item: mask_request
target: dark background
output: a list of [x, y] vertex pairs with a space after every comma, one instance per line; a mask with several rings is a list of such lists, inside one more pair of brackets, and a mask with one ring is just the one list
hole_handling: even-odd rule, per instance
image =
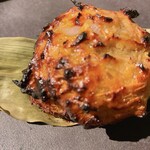
[[[108, 126], [103, 128], [99, 128], [88, 130], [83, 129], [83, 127], [71, 127], [67, 128], [57, 127], [53, 127], [46, 125], [37, 125], [29, 124], [25, 122], [19, 121], [12, 118], [0, 111], [0, 150], [67, 150], [136, 150], [146, 150], [150, 149], [150, 115], [142, 119], [132, 118], [122, 122], [116, 125]], [[17, 36], [21, 36], [33, 38], [37, 38], [38, 34], [42, 31], [42, 27], [53, 20], [57, 16], [61, 13], [64, 12], [74, 5], [69, 0], [0, 0], [0, 37]], [[134, 20], [144, 28], [150, 28], [150, 0], [80, 0], [83, 2], [95, 5], [95, 6], [107, 9], [116, 10], [127, 7], [132, 9], [136, 9], [140, 13], [139, 17]]]

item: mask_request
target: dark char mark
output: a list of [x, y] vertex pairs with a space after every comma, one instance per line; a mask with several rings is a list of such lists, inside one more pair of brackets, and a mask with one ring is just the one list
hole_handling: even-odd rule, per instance
[[94, 46], [95, 47], [105, 47], [105, 46], [102, 42], [98, 41]]
[[40, 96], [43, 102], [46, 102], [48, 100], [48, 96], [46, 91], [44, 90], [46, 89], [42, 89], [41, 91], [41, 95]]
[[74, 76], [75, 76], [75, 71], [74, 73], [73, 69], [69, 68], [70, 69], [65, 69], [64, 72], [64, 78], [68, 80]]
[[139, 14], [137, 10], [134, 10], [130, 9], [132, 10], [128, 9], [122, 9], [122, 10], [124, 14], [129, 16], [129, 18], [135, 18], [139, 16]]
[[45, 58], [44, 52], [42, 52], [41, 57], [40, 55], [41, 59], [43, 59]]
[[47, 37], [49, 38], [53, 35], [53, 31], [51, 30], [50, 30], [46, 32]]
[[74, 5], [80, 10], [81, 10], [81, 12], [84, 7], [81, 2], [77, 2], [76, 0], [71, 0]]
[[87, 36], [87, 33], [85, 32], [81, 32], [83, 33], [79, 34], [73, 43], [72, 46], [75, 46], [79, 44], [85, 40], [86, 40]]
[[114, 59], [114, 57], [109, 54], [104, 54], [103, 58], [105, 59], [109, 58]]
[[61, 57], [56, 67], [56, 69], [60, 69], [64, 68], [67, 63], [68, 63], [67, 59], [66, 59], [62, 57], [62, 59]]
[[114, 20], [112, 18], [108, 17], [103, 17], [104, 22], [112, 22]]
[[44, 28], [43, 26], [43, 31], [47, 31], [45, 30], [49, 29], [50, 25], [49, 23], [48, 26], [47, 24]]
[[142, 63], [141, 63], [137, 64], [137, 65], [143, 72], [147, 70], [146, 69]]
[[142, 42], [146, 44], [150, 44], [150, 34], [142, 38]]
[[24, 94], [26, 91], [26, 87], [29, 81], [30, 76], [32, 72], [31, 68], [31, 64], [29, 64], [29, 68], [24, 70], [23, 71], [23, 76], [21, 81], [15, 80], [13, 80], [14, 83], [21, 88], [21, 90]]
[[82, 110], [87, 113], [90, 111], [90, 107], [89, 104], [85, 103], [81, 106], [81, 108]]
[[100, 121], [98, 118], [98, 117], [95, 116], [93, 117], [86, 122], [84, 126], [84, 129], [89, 129], [94, 128], [100, 126], [101, 126]]
[[79, 20], [82, 15], [81, 13], [78, 13], [77, 18], [76, 16], [75, 23], [76, 25], [80, 25], [80, 21]]

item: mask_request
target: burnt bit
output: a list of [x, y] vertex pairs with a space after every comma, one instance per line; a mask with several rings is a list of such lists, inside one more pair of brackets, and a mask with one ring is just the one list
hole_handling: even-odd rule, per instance
[[14, 84], [18, 86], [19, 88], [21, 84], [20, 81], [16, 80], [12, 80]]
[[124, 8], [125, 9], [121, 9], [124, 14], [129, 16], [130, 20], [132, 18], [135, 18], [139, 16], [139, 14], [137, 10], [135, 10]]
[[146, 69], [142, 63], [139, 63], [135, 66], [138, 66], [144, 73], [146, 70]]
[[150, 52], [148, 52], [148, 57], [150, 57]]
[[89, 104], [85, 103], [81, 106], [81, 108], [82, 110], [87, 113], [90, 111], [90, 107]]
[[142, 42], [146, 44], [150, 44], [150, 34], [148, 34], [148, 35], [142, 38]]
[[50, 25], [49, 23], [48, 26], [47, 24], [44, 28], [43, 26], [43, 32], [49, 29]]
[[39, 99], [40, 97], [38, 96], [40, 96], [36, 90], [27, 89], [25, 92], [27, 94], [31, 96], [35, 99]]
[[100, 41], [99, 41], [94, 45], [95, 49], [97, 47], [105, 47], [105, 45]]
[[116, 59], [114, 57], [109, 54], [104, 54], [103, 57], [103, 59]]
[[67, 44], [68, 40], [67, 40], [63, 42], [63, 45]]
[[68, 80], [71, 78], [75, 76], [75, 71], [74, 73], [73, 69], [69, 68], [70, 69], [65, 69], [64, 72], [64, 78]]
[[[16, 80], [13, 80], [14, 83], [22, 89], [20, 90], [24, 93], [26, 92], [26, 87], [29, 82], [30, 76], [32, 72], [31, 65], [32, 64], [29, 64], [29, 68], [25, 69], [23, 72], [23, 76], [21, 81], [20, 82]], [[23, 91], [24, 91], [25, 92], [23, 92]]]
[[103, 18], [104, 22], [108, 22], [109, 23], [113, 21], [113, 19], [112, 18], [103, 16]]
[[51, 90], [50, 91], [50, 96], [51, 100], [55, 100], [55, 102], [58, 98], [57, 94], [56, 96], [56, 91], [57, 90], [53, 89]]
[[41, 92], [41, 98], [43, 102], [46, 102], [48, 100], [48, 96], [46, 91], [44, 90], [46, 89], [42, 89]]
[[72, 46], [75, 46], [79, 44], [85, 40], [86, 40], [87, 36], [87, 33], [85, 32], [81, 32], [83, 33], [79, 34], [73, 43]]
[[79, 20], [82, 15], [81, 13], [78, 13], [77, 18], [76, 16], [75, 23], [76, 25], [80, 25], [80, 20]]
[[56, 69], [61, 69], [65, 67], [65, 66], [68, 62], [68, 60], [62, 57], [59, 61], [56, 67]]
[[45, 58], [44, 52], [42, 52], [41, 57], [40, 55], [41, 59], [43, 59]]
[[67, 107], [71, 104], [70, 100], [66, 100], [66, 107]]
[[[34, 99], [38, 99], [39, 97], [38, 93], [35, 91], [31, 91], [31, 95]], [[30, 95], [30, 94], [29, 93], [29, 95]]]
[[78, 9], [82, 11], [84, 7], [82, 3], [80, 2], [75, 1], [77, 0], [71, 0], [71, 1]]
[[50, 30], [46, 32], [47, 37], [49, 38], [53, 35], [53, 31], [51, 30]]
[[86, 122], [84, 126], [84, 129], [89, 129], [101, 126], [100, 121], [98, 118], [98, 117], [95, 116], [93, 117]]

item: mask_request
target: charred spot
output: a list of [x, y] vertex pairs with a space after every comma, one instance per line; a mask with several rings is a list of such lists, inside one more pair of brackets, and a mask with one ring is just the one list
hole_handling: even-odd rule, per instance
[[90, 59], [91, 57], [91, 55], [88, 55], [85, 57], [84, 58], [85, 61]]
[[46, 91], [44, 90], [46, 89], [42, 89], [41, 91], [41, 95], [40, 96], [43, 102], [46, 102], [48, 100], [48, 96]]
[[150, 34], [142, 38], [142, 42], [146, 44], [150, 44]]
[[68, 80], [69, 79], [75, 76], [75, 71], [74, 73], [73, 69], [69, 68], [70, 69], [65, 69], [64, 72], [64, 78]]
[[45, 31], [49, 29], [50, 25], [49, 23], [48, 26], [47, 24], [44, 28], [43, 26], [43, 31]]
[[71, 104], [70, 100], [66, 100], [66, 106], [69, 106]]
[[45, 57], [44, 52], [42, 52], [41, 56], [40, 54], [41, 59], [44, 59]]
[[105, 47], [105, 46], [102, 42], [98, 41], [94, 46], [95, 47]]
[[36, 84], [37, 86], [35, 90], [36, 91], [35, 94], [39, 97], [37, 98], [41, 98], [43, 102], [46, 102], [48, 99], [48, 95], [45, 89], [45, 81], [41, 80], [43, 79], [41, 78], [36, 80]]
[[[29, 68], [28, 68], [24, 70], [23, 71], [23, 76], [21, 81], [15, 80], [13, 80], [14, 83], [21, 88], [21, 92], [22, 91], [26, 91], [26, 87], [29, 82], [30, 76], [32, 72], [31, 68], [31, 64], [29, 64]], [[26, 92], [22, 92], [24, 93]]]
[[79, 44], [85, 40], [86, 40], [87, 36], [87, 33], [85, 32], [81, 32], [83, 33], [79, 34], [73, 43], [72, 46], [75, 46]]
[[68, 40], [67, 40], [63, 42], [63, 45], [67, 44]]
[[137, 65], [143, 72], [147, 70], [146, 69], [142, 63], [141, 63], [137, 64]]
[[130, 9], [132, 10], [128, 9], [122, 9], [122, 10], [124, 14], [129, 16], [129, 18], [135, 18], [139, 16], [139, 14], [137, 10], [134, 10]]
[[81, 106], [81, 108], [82, 110], [87, 113], [90, 111], [90, 107], [89, 104], [85, 103]]
[[49, 38], [53, 35], [53, 31], [51, 30], [50, 30], [46, 32], [47, 37]]
[[19, 88], [21, 85], [20, 81], [16, 80], [12, 80], [14, 84], [18, 86]]
[[28, 68], [24, 73], [23, 75], [22, 82], [26, 82], [27, 83], [29, 79], [29, 75], [30, 76], [32, 72], [31, 68]]
[[[34, 99], [38, 99], [39, 97], [38, 93], [36, 91], [32, 91], [31, 94], [31, 95]], [[29, 95], [30, 95], [30, 94], [29, 93]]]
[[65, 13], [64, 15], [59, 16], [54, 19], [56, 21], [60, 21], [65, 17]]
[[52, 89], [51, 91], [50, 89], [50, 98], [53, 100], [57, 100], [58, 98], [57, 93], [56, 95], [56, 90]]
[[104, 54], [103, 57], [103, 59], [116, 59], [114, 57], [109, 54]]
[[24, 92], [29, 95], [33, 97], [34, 99], [38, 99], [39, 97], [39, 95], [36, 90], [26, 89], [27, 90], [21, 92]]
[[108, 22], [109, 23], [113, 21], [113, 19], [109, 17], [103, 17], [104, 22]]
[[23, 70], [22, 71], [23, 75], [25, 72], [26, 74], [27, 68]]
[[61, 69], [65, 67], [65, 66], [68, 62], [68, 60], [62, 57], [59, 61], [56, 67], [56, 69]]
[[148, 57], [150, 57], [150, 52], [148, 52]]
[[84, 126], [85, 129], [89, 129], [97, 127], [101, 125], [100, 123], [100, 119], [99, 121], [98, 117], [95, 116], [93, 117], [86, 122]]
[[79, 20], [82, 15], [81, 13], [78, 13], [77, 18], [76, 16], [75, 23], [76, 25], [80, 25], [80, 20]]
[[80, 2], [75, 1], [77, 0], [71, 0], [76, 7], [80, 10], [82, 11], [84, 7], [84, 5]]

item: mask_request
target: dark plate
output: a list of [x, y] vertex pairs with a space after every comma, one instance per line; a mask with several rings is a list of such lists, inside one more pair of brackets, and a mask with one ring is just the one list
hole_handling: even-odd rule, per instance
[[[146, 150], [150, 149], [150, 115], [142, 119], [132, 118], [126, 120], [117, 124], [117, 125], [108, 126], [104, 128], [99, 128], [88, 130], [86, 130], [79, 126], [66, 128], [58, 127], [53, 127], [46, 125], [38, 125], [30, 124], [20, 121], [14, 119], [7, 115], [0, 111], [0, 150], [29, 150], [27, 149], [36, 150], [135, 150]], [[53, 20], [56, 16], [73, 6], [70, 0], [0, 0], [0, 37], [9, 36], [22, 36], [26, 37], [37, 38], [38, 34], [42, 31], [42, 27]], [[144, 27], [150, 28], [150, 16], [149, 12], [150, 0], [126, 0], [122, 1], [118, 0], [82, 0], [82, 2], [89, 3], [101, 8], [116, 10], [127, 7], [138, 10], [141, 15], [134, 21]]]

